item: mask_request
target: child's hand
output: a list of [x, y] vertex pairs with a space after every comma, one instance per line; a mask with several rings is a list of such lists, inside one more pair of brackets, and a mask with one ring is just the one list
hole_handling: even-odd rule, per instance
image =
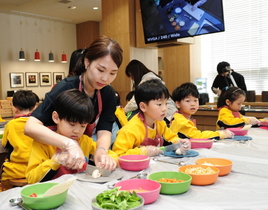
[[258, 124], [259, 125], [260, 125], [260, 121], [255, 117], [249, 117], [250, 121], [249, 124], [254, 125]]
[[141, 150], [141, 155], [146, 155], [150, 157], [159, 155], [163, 153], [163, 151], [158, 148], [154, 146], [144, 146], [146, 147], [142, 147]]
[[220, 134], [221, 139], [227, 138], [228, 139], [232, 139], [234, 137], [234, 133], [229, 130], [225, 129], [227, 130], [220, 130], [218, 131]]
[[183, 144], [182, 145], [180, 148], [181, 152], [186, 154], [186, 153], [191, 147], [191, 142], [187, 139], [182, 139], [179, 141]]
[[68, 152], [60, 152], [62, 153], [57, 153], [54, 155], [53, 155], [51, 159], [53, 164], [61, 164], [65, 162], [66, 162], [68, 154], [66, 153]]
[[63, 142], [62, 150], [67, 153], [66, 155], [67, 157], [61, 164], [67, 168], [75, 170], [76, 169], [80, 169], [82, 168], [84, 163], [85, 163], [85, 158], [82, 150], [77, 142], [71, 139], [68, 139]]

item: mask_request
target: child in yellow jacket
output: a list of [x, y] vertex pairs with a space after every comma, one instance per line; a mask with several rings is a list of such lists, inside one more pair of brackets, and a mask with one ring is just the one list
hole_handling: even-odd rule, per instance
[[39, 100], [38, 96], [34, 92], [25, 90], [19, 90], [14, 93], [12, 100], [13, 108], [15, 114], [14, 119], [10, 120], [5, 126], [2, 141], [2, 146], [8, 151], [8, 155], [6, 160], [3, 165], [3, 170], [1, 178], [3, 188], [6, 189], [13, 187], [10, 185], [8, 180], [13, 179], [21, 179], [25, 178], [25, 174], [28, 162], [33, 139], [25, 135], [24, 134], [24, 128], [25, 124], [32, 112], [36, 107]]
[[178, 135], [170, 130], [167, 126], [164, 120], [167, 110], [167, 101], [169, 97], [169, 93], [167, 89], [160, 80], [149, 80], [139, 85], [135, 91], [135, 99], [139, 108], [139, 113], [134, 116], [128, 123], [119, 130], [115, 141], [112, 149], [118, 156], [134, 154], [141, 154], [151, 156], [159, 155], [162, 151], [157, 147], [163, 145], [163, 138], [167, 141], [174, 143], [182, 142], [184, 144], [182, 150], [187, 151], [190, 147], [190, 142], [186, 139], [179, 139]]
[[[83, 134], [86, 128], [88, 123], [90, 123], [94, 115], [94, 108], [89, 97], [84, 93], [76, 89], [70, 89], [59, 94], [55, 102], [52, 118], [57, 126], [56, 131], [59, 135], [63, 135], [72, 139], [74, 144], [79, 144], [87, 160], [96, 153], [96, 144], [91, 137]], [[26, 173], [26, 176], [28, 183], [44, 182], [58, 177], [64, 174], [76, 173], [80, 170], [70, 170], [60, 164], [61, 162], [67, 158], [67, 154], [61, 151], [60, 149], [50, 145], [46, 145], [36, 141], [33, 142], [33, 143], [29, 161]], [[117, 155], [109, 149], [108, 154], [117, 161]]]
[[178, 133], [180, 138], [199, 139], [217, 139], [232, 138], [233, 133], [228, 130], [212, 131], [200, 131], [195, 125], [191, 118], [192, 115], [195, 114], [199, 107], [199, 93], [197, 88], [195, 84], [189, 82], [183, 84], [175, 89], [172, 94], [172, 97], [178, 109], [178, 112], [174, 113], [173, 117], [170, 124], [170, 128], [173, 132]]
[[245, 92], [241, 89], [237, 87], [232, 87], [228, 89], [223, 91], [220, 96], [218, 100], [217, 106], [219, 110], [218, 119], [216, 123], [216, 129], [225, 128], [238, 127], [242, 127], [247, 124], [255, 125], [260, 124], [260, 122], [257, 118], [253, 117], [245, 117], [241, 114], [239, 112], [242, 107], [243, 103], [245, 100], [246, 96]]

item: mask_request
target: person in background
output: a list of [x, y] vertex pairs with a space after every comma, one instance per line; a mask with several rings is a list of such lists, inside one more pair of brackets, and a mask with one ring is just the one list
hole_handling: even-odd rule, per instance
[[81, 58], [84, 53], [85, 49], [78, 49], [74, 51], [73, 51], [71, 55], [69, 66], [69, 71], [68, 76], [74, 76], [74, 71], [77, 61]]
[[189, 83], [184, 83], [180, 86], [175, 89], [172, 94], [172, 97], [178, 109], [178, 111], [174, 114], [170, 124], [170, 128], [174, 133], [178, 133], [179, 138], [200, 139], [217, 139], [232, 138], [233, 133], [228, 130], [211, 131], [205, 130], [207, 131], [201, 131], [196, 127], [194, 123], [191, 119], [192, 115], [196, 113], [199, 107], [199, 93], [197, 88], [195, 84], [188, 82]]
[[[117, 105], [115, 113], [115, 117], [116, 117], [115, 121], [113, 125], [112, 134], [112, 144], [113, 144], [114, 140], [115, 142], [117, 132], [128, 122], [127, 116], [125, 114], [124, 109], [121, 104], [121, 101], [119, 93], [116, 90], [115, 92], [116, 100]], [[112, 146], [111, 144], [111, 148]]]
[[214, 80], [211, 88], [213, 92], [219, 96], [224, 89], [228, 89], [230, 87], [238, 87], [242, 89], [246, 94], [247, 90], [247, 89], [243, 75], [240, 74], [231, 69], [230, 64], [227, 62], [223, 61], [219, 63], [218, 62], [217, 69], [218, 74]]
[[[127, 120], [129, 121], [133, 116], [139, 112], [139, 111], [138, 107], [136, 110], [130, 111], [126, 113]], [[128, 103], [132, 98], [133, 96], [134, 98], [134, 92], [136, 91], [130, 91], [126, 96], [126, 102]]]
[[[165, 84], [162, 80], [160, 76], [156, 74], [152, 71], [147, 68], [143, 63], [139, 61], [134, 59], [135, 60], [130, 61], [125, 70], [126, 76], [133, 80], [133, 90], [135, 91], [140, 84], [148, 80], [154, 79], [158, 79], [159, 80], [164, 84]], [[165, 119], [169, 124], [171, 117], [176, 110], [177, 110], [174, 101], [169, 97], [167, 102], [168, 104], [168, 109], [167, 113], [165, 117]], [[138, 109], [138, 106], [136, 102], [134, 97], [132, 97], [132, 99], [128, 102], [124, 108], [126, 113], [126, 114], [131, 111], [134, 111]]]
[[237, 87], [232, 87], [228, 89], [223, 91], [218, 100], [217, 106], [219, 110], [218, 119], [216, 123], [216, 127], [217, 129], [224, 128], [237, 127], [241, 127], [247, 124], [256, 125], [260, 124], [260, 122], [257, 118], [253, 117], [245, 117], [241, 114], [239, 112], [245, 100], [246, 96], [245, 92], [241, 89]]
[[55, 123], [52, 119], [51, 115], [54, 110], [54, 103], [57, 96], [62, 92], [66, 90], [75, 88], [82, 92], [85, 92], [91, 99], [94, 109], [94, 119], [89, 123], [85, 132], [90, 138], [93, 134], [94, 129], [97, 136], [97, 148], [94, 157], [94, 161], [97, 167], [103, 168], [109, 170], [114, 170], [116, 166], [116, 162], [109, 156], [107, 152], [111, 144], [111, 133], [113, 124], [115, 120], [116, 100], [113, 88], [109, 84], [113, 82], [116, 77], [119, 68], [122, 62], [122, 50], [119, 44], [112, 39], [106, 36], [100, 36], [83, 52], [82, 56], [77, 62], [74, 73], [77, 76], [67, 77], [59, 82], [50, 92], [46, 93], [46, 96], [44, 100], [32, 114], [25, 126], [25, 133], [36, 141], [58, 147], [69, 154], [62, 165], [72, 169], [81, 169], [85, 161], [84, 155], [79, 145], [69, 138], [58, 134], [47, 127], [48, 126], [55, 126]]
[[112, 149], [118, 156], [136, 154], [146, 155], [151, 156], [155, 156], [160, 154], [163, 152], [157, 146], [163, 146], [163, 138], [167, 141], [174, 143], [182, 142], [181, 151], [188, 151], [190, 148], [190, 142], [186, 139], [179, 139], [178, 135], [170, 130], [163, 119], [166, 115], [167, 109], [167, 101], [170, 96], [168, 90], [164, 85], [161, 80], [157, 79], [149, 80], [139, 85], [136, 90], [134, 95], [140, 112], [133, 117], [127, 124], [118, 131], [117, 137], [113, 145]]
[[24, 134], [24, 128], [25, 124], [32, 112], [36, 107], [39, 101], [39, 98], [34, 92], [25, 90], [19, 90], [14, 93], [12, 100], [13, 108], [15, 114], [14, 119], [10, 120], [5, 126], [3, 135], [2, 140], [2, 145], [8, 153], [7, 158], [3, 165], [1, 177], [2, 187], [2, 191], [13, 187], [9, 183], [9, 179], [21, 179], [25, 178], [25, 174], [28, 162], [33, 139], [25, 135]]
[[[94, 107], [88, 95], [76, 89], [70, 89], [59, 94], [54, 103], [54, 110], [51, 117], [57, 126], [56, 133], [72, 139], [73, 142], [81, 147], [86, 160], [89, 160], [91, 155], [94, 155], [96, 150], [96, 142], [93, 141], [91, 137], [83, 134], [87, 126], [91, 121], [94, 116]], [[38, 182], [42, 182], [54, 179], [64, 174], [74, 174], [83, 170], [71, 170], [60, 164], [67, 158], [67, 153], [54, 146], [46, 145], [36, 141], [34, 141], [32, 147], [28, 165], [26, 173], [26, 177], [29, 184], [32, 184]], [[109, 150], [109, 155], [117, 162], [117, 155], [113, 152]]]

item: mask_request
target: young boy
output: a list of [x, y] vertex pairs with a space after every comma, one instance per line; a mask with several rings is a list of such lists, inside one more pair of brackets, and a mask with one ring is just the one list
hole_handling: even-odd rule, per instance
[[[80, 145], [81, 148], [84, 153], [85, 157], [89, 158], [90, 155], [94, 155], [96, 151], [96, 142], [86, 135], [83, 135], [88, 123], [90, 123], [94, 114], [94, 108], [89, 97], [84, 93], [76, 89], [70, 89], [59, 94], [55, 102], [52, 118], [57, 126], [56, 132], [60, 135], [68, 137]], [[61, 151], [60, 149], [50, 145], [47, 145], [34, 141], [33, 144], [27, 169], [26, 176], [28, 183], [44, 182], [58, 177], [64, 174], [77, 173], [77, 170], [70, 170], [61, 165], [61, 162], [67, 158], [67, 154]], [[108, 154], [117, 161], [117, 156], [113, 151], [108, 151]]]
[[179, 111], [174, 114], [170, 124], [170, 128], [173, 132], [178, 134], [180, 138], [199, 139], [217, 139], [232, 138], [233, 133], [227, 130], [213, 131], [203, 131], [198, 130], [194, 123], [191, 120], [191, 116], [196, 113], [199, 107], [199, 93], [197, 87], [192, 83], [188, 82], [183, 84], [175, 89], [172, 94], [172, 97], [175, 102], [177, 107]]
[[135, 99], [139, 109], [139, 113], [132, 118], [126, 125], [119, 130], [117, 137], [115, 141], [112, 149], [118, 156], [134, 154], [141, 154], [151, 156], [159, 155], [162, 151], [157, 147], [163, 145], [163, 138], [167, 141], [174, 143], [178, 143], [180, 141], [185, 144], [183, 150], [188, 150], [190, 146], [189, 140], [185, 139], [179, 139], [176, 133], [171, 132], [171, 131], [167, 126], [164, 120], [167, 110], [167, 101], [169, 97], [169, 93], [167, 89], [160, 80], [154, 79], [140, 84], [137, 88], [135, 92]]
[[2, 146], [8, 151], [7, 160], [3, 165], [3, 171], [1, 179], [2, 181], [2, 186], [4, 189], [8, 189], [12, 187], [7, 180], [14, 179], [21, 179], [25, 178], [25, 174], [28, 162], [33, 139], [25, 135], [24, 134], [24, 127], [26, 122], [39, 101], [39, 99], [37, 95], [31, 91], [23, 90], [19, 90], [14, 93], [12, 100], [14, 113], [15, 113], [14, 119], [10, 120], [6, 125], [4, 131], [2, 141]]

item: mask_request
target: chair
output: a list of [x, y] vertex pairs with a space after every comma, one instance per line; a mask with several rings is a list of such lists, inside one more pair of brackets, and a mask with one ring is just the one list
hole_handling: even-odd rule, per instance
[[27, 180], [25, 178], [23, 179], [10, 179], [9, 182], [13, 187], [20, 187], [24, 186], [28, 184]]

